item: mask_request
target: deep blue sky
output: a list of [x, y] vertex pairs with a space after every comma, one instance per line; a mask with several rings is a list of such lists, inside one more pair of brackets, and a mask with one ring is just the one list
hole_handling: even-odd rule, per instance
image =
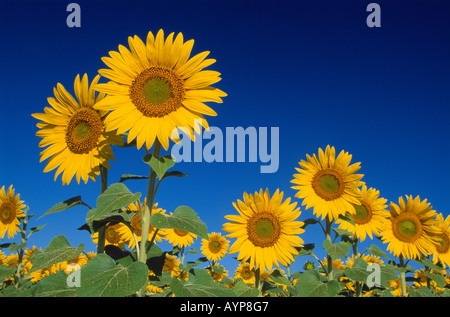
[[[209, 68], [222, 73], [222, 81], [215, 85], [228, 93], [223, 104], [210, 104], [219, 115], [208, 119], [210, 125], [220, 127], [280, 127], [280, 166], [277, 173], [259, 174], [260, 163], [180, 163], [176, 168], [190, 174], [187, 178], [167, 180], [158, 193], [157, 202], [169, 212], [181, 205], [191, 206], [207, 225], [210, 232], [221, 230], [225, 215], [236, 213], [231, 203], [241, 198], [244, 191], [251, 192], [268, 187], [272, 194], [279, 187], [287, 196], [294, 196], [290, 181], [300, 160], [329, 144], [354, 154], [352, 162], [360, 162], [367, 186], [377, 188], [386, 199], [397, 202], [401, 195], [418, 195], [429, 200], [437, 211], [448, 215], [450, 211], [449, 129], [448, 125], [450, 96], [450, 6], [446, 0], [375, 1], [381, 6], [381, 28], [369, 28], [366, 23], [368, 1], [312, 1], [76, 1], [81, 7], [81, 28], [69, 28], [66, 24], [68, 1], [2, 1], [0, 5], [0, 120], [0, 186], [13, 184], [33, 213], [39, 216], [56, 203], [77, 195], [93, 206], [100, 189], [100, 182], [76, 185], [76, 181], [63, 187], [60, 178], [53, 182], [54, 172], [42, 173], [45, 163], [40, 164], [36, 122], [31, 113], [42, 112], [58, 81], [73, 93], [73, 80], [77, 74], [88, 73], [91, 80], [104, 65], [100, 58], [121, 44], [127, 45], [128, 36], [137, 35], [145, 40], [148, 31], [182, 32], [185, 39], [195, 39], [194, 53], [208, 50], [218, 62]], [[44, 249], [54, 235], [65, 234], [72, 245], [86, 243], [86, 250], [95, 250], [87, 232], [75, 230], [84, 223], [86, 208], [78, 207], [31, 222], [31, 226], [47, 224], [46, 228], [33, 236], [28, 242]], [[144, 153], [133, 148], [115, 152], [117, 162], [112, 164], [110, 183], [117, 182], [122, 174], [148, 174], [148, 166], [140, 162]], [[305, 243], [319, 243], [317, 254], [323, 256], [318, 228], [311, 227], [303, 236]], [[125, 184], [134, 192], [146, 193], [147, 181], [130, 181]], [[312, 211], [302, 208], [301, 220], [312, 217]], [[238, 263], [229, 257], [230, 269]]]

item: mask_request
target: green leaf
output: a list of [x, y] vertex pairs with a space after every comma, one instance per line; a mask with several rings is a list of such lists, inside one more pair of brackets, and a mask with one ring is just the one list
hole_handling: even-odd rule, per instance
[[59, 203], [55, 205], [44, 213], [43, 215], [38, 218], [39, 219], [49, 214], [54, 213], [60, 212], [79, 205], [83, 205], [88, 206], [81, 200], [81, 196], [76, 196]]
[[11, 243], [10, 247], [9, 245], [9, 250], [11, 253], [15, 251], [26, 247], [27, 243], [18, 244], [14, 243]]
[[[3, 280], [12, 276], [13, 276], [17, 268], [15, 267], [8, 267], [5, 265], [0, 265], [0, 281], [3, 282]], [[0, 284], [1, 286], [1, 282]]]
[[370, 253], [375, 256], [378, 256], [384, 258], [389, 259], [389, 256], [377, 246], [373, 244], [366, 250], [366, 251]]
[[315, 218], [309, 218], [307, 219], [304, 221], [303, 221], [304, 223], [302, 227], [303, 229], [309, 225], [312, 225], [320, 222]]
[[207, 271], [203, 269], [192, 269], [189, 273], [188, 281], [184, 282], [174, 277], [170, 282], [170, 288], [174, 294], [178, 297], [236, 297], [235, 293], [229, 288], [219, 283], [214, 281]]
[[368, 263], [364, 261], [364, 260], [360, 258], [356, 258], [351, 268], [347, 267], [344, 270], [344, 274], [352, 280], [355, 281], [366, 282], [368, 277], [372, 272], [373, 271], [367, 271]]
[[295, 254], [292, 256], [297, 257], [307, 255], [312, 255], [313, 253], [314, 247], [315, 249], [315, 244], [313, 243], [309, 243], [311, 244], [306, 244], [302, 246], [304, 247], [296, 247], [296, 249], [298, 252], [298, 254]]
[[43, 225], [31, 228], [29, 234], [27, 238], [29, 238], [31, 235], [32, 234], [37, 232], [44, 228], [47, 225], [45, 224]]
[[161, 156], [163, 157], [158, 157], [152, 154], [146, 154], [143, 159], [145, 163], [149, 164], [152, 169], [157, 175], [159, 179], [162, 179], [167, 170], [175, 165], [175, 161], [173, 159], [171, 155]]
[[206, 226], [192, 209], [186, 206], [181, 206], [176, 208], [175, 212], [170, 216], [166, 216], [159, 213], [155, 213], [151, 218], [151, 224], [155, 227], [159, 229], [165, 229], [169, 228], [181, 230], [193, 233], [205, 239], [208, 239], [207, 227]]
[[239, 279], [234, 286], [233, 291], [234, 289], [234, 291], [238, 297], [256, 297], [260, 294], [259, 293], [258, 289], [251, 287], [247, 284], [241, 279]]
[[338, 282], [334, 280], [327, 282], [322, 281], [323, 278], [317, 270], [308, 270], [300, 276], [299, 280], [295, 287], [297, 290], [297, 296], [302, 297], [329, 297], [336, 296], [340, 290], [340, 286]]
[[350, 244], [346, 242], [340, 242], [336, 244], [332, 244], [329, 240], [325, 240], [323, 244], [324, 248], [329, 256], [334, 260], [335, 260], [347, 255], [350, 251]]
[[424, 286], [423, 287], [416, 289], [415, 289], [412, 287], [409, 288], [409, 296], [412, 297], [432, 297], [434, 296], [431, 291], [431, 290]]
[[70, 245], [66, 237], [62, 235], [59, 235], [52, 239], [49, 245], [42, 251], [36, 251], [30, 259], [33, 265], [29, 272], [33, 272], [50, 266], [59, 262], [75, 259], [84, 249], [84, 244], [80, 244], [77, 248], [70, 246]]
[[148, 176], [135, 175], [131, 174], [123, 174], [118, 182], [121, 183], [127, 180], [133, 180], [144, 179], [148, 179]]
[[430, 279], [436, 282], [438, 287], [441, 288], [443, 288], [446, 282], [445, 277], [444, 275], [437, 273], [432, 273], [426, 270], [425, 273], [426, 276]]
[[288, 286], [292, 286], [292, 284], [287, 278], [284, 274], [283, 274], [277, 269], [276, 269], [268, 276], [274, 283], [281, 284]]
[[141, 193], [132, 194], [129, 190], [124, 184], [120, 183], [116, 183], [111, 185], [98, 197], [97, 202], [97, 207], [95, 212], [95, 216], [94, 220], [102, 219], [107, 214], [126, 206], [132, 203], [137, 201], [141, 197]]
[[78, 288], [78, 295], [82, 297], [122, 297], [131, 295], [141, 289], [147, 281], [148, 269], [144, 263], [138, 262], [134, 262], [128, 266], [124, 266], [120, 264], [115, 264], [111, 258], [105, 254], [99, 254], [93, 258], [82, 268], [80, 273], [81, 277], [80, 288]]
[[353, 219], [350, 215], [346, 214], [344, 215], [339, 215], [339, 219], [340, 219], [349, 223], [353, 225], [354, 227], [355, 223]]
[[422, 265], [431, 269], [439, 271], [443, 269], [442, 267], [438, 265], [433, 263], [430, 259], [426, 257], [423, 257], [419, 260], [415, 260], [418, 264]]
[[67, 281], [68, 275], [63, 271], [59, 271], [54, 274], [48, 276], [41, 280], [18, 296], [23, 297], [73, 297], [77, 295], [77, 287], [68, 287]]
[[331, 229], [338, 235], [336, 236], [345, 236], [350, 237], [354, 235], [350, 232], [344, 229], [335, 228]]

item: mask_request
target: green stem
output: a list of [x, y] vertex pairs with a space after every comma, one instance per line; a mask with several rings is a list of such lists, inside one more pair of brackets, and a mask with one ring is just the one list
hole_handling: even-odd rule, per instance
[[[354, 236], [353, 239], [352, 244], [353, 252], [355, 261], [358, 255], [358, 240], [356, 236]], [[362, 282], [358, 281], [356, 281], [356, 297], [361, 297], [362, 289]]]
[[[149, 180], [147, 192], [146, 202], [143, 213], [141, 213], [142, 230], [140, 247], [139, 262], [146, 263], [147, 259], [147, 245], [150, 228], [151, 213], [154, 202], [155, 185], [156, 179], [156, 174], [150, 166]], [[159, 156], [161, 145], [157, 138], [154, 144], [154, 148], [153, 155]]]
[[400, 264], [401, 270], [400, 274], [401, 284], [402, 296], [405, 297], [407, 296], [406, 287], [406, 265], [404, 264], [404, 260], [402, 255], [400, 255]]
[[258, 297], [259, 296], [262, 296], [261, 291], [261, 286], [260, 279], [261, 275], [260, 272], [260, 268], [258, 268], [257, 270], [256, 268], [255, 275], [255, 288], [258, 289], [259, 293]]
[[[15, 275], [15, 287], [17, 288], [20, 286], [21, 274], [23, 264], [22, 264], [24, 253], [24, 247], [22, 247], [19, 252], [17, 269]], [[25, 244], [27, 240], [26, 235], [28, 220], [25, 213], [25, 216], [22, 221], [21, 240], [21, 244]]]
[[[100, 228], [99, 227], [98, 236], [97, 254], [105, 253], [104, 252], [105, 243], [106, 237], [106, 225], [105, 225]], [[100, 165], [100, 169], [101, 187], [101, 193], [102, 193], [107, 190], [108, 184], [108, 172], [106, 168]]]
[[[334, 280], [333, 279], [333, 268], [332, 264], [333, 264], [331, 256], [327, 253], [327, 271], [328, 281]], [[331, 228], [332, 220], [331, 222], [327, 216], [326, 221], [326, 233], [325, 231], [326, 239], [331, 242]]]

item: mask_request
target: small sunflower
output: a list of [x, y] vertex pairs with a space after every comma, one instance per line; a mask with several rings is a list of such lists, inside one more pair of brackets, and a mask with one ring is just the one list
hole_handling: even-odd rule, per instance
[[362, 189], [357, 189], [358, 194], [360, 197], [360, 205], [354, 205], [355, 214], [350, 214], [350, 216], [353, 220], [355, 224], [354, 225], [346, 221], [339, 219], [335, 220], [338, 225], [339, 223], [339, 229], [343, 229], [348, 231], [351, 233], [362, 242], [364, 241], [367, 234], [372, 240], [374, 235], [379, 235], [385, 220], [389, 215], [388, 211], [386, 210], [387, 206], [384, 204], [388, 201], [383, 198], [379, 198], [379, 191], [372, 188], [367, 189], [367, 185], [363, 185]]
[[11, 184], [6, 193], [4, 185], [0, 190], [0, 237], [3, 239], [7, 231], [7, 236], [9, 239], [13, 238], [16, 233], [20, 231], [19, 224], [20, 226], [20, 219], [25, 218], [24, 207], [25, 209], [24, 201], [20, 201], [20, 194], [15, 195], [15, 190]]
[[166, 151], [169, 145], [169, 138], [175, 141], [179, 140], [178, 128], [199, 133], [201, 127], [196, 123], [198, 119], [206, 129], [208, 125], [203, 115], [215, 116], [216, 112], [203, 103], [212, 102], [222, 103], [222, 98], [228, 94], [211, 86], [221, 80], [219, 72], [203, 69], [215, 63], [215, 59], [205, 59], [210, 52], [202, 52], [189, 59], [194, 41], [190, 40], [185, 43], [181, 32], [174, 38], [174, 33], [169, 34], [164, 40], [164, 33], [161, 29], [156, 36], [149, 32], [145, 43], [137, 36], [127, 38], [130, 50], [119, 44], [119, 52], [113, 51], [109, 52], [110, 57], [103, 57], [102, 61], [111, 69], [100, 69], [99, 73], [103, 76], [112, 80], [104, 84], [98, 84], [96, 89], [109, 95], [102, 101], [94, 106], [98, 109], [111, 112], [105, 122], [107, 131], [117, 130], [119, 134], [128, 131], [128, 142], [136, 139], [138, 149], [145, 143], [149, 150], [157, 138]]
[[250, 264], [245, 262], [241, 262], [235, 271], [234, 277], [237, 279], [241, 278], [246, 284], [254, 284], [255, 282], [255, 273]]
[[232, 222], [224, 224], [224, 231], [229, 233], [228, 237], [238, 238], [230, 248], [229, 252], [234, 253], [239, 252], [238, 260], [243, 261], [250, 260], [250, 266], [263, 269], [271, 270], [273, 264], [278, 268], [278, 260], [282, 265], [287, 265], [295, 260], [292, 255], [299, 253], [294, 247], [301, 247], [304, 241], [297, 235], [305, 232], [302, 228], [303, 222], [295, 220], [301, 215], [300, 209], [296, 207], [296, 203], [290, 203], [290, 197], [283, 202], [283, 193], [277, 189], [271, 198], [267, 188], [265, 192], [261, 189], [259, 193], [251, 194], [244, 193], [244, 202], [239, 200], [233, 205], [240, 215], [228, 215], [224, 217]]
[[226, 238], [221, 236], [221, 233], [217, 233], [213, 232], [214, 233], [208, 234], [208, 240], [202, 238], [202, 243], [201, 247], [202, 253], [207, 259], [216, 262], [223, 258], [226, 254], [229, 247], [229, 242]]
[[[124, 210], [128, 210], [135, 213], [131, 221], [132, 230], [127, 226], [122, 226], [117, 229], [122, 238], [131, 250], [136, 246], [135, 237], [139, 244], [141, 240], [142, 228], [142, 223], [140, 213], [139, 211], [144, 209], [146, 202], [145, 198], [143, 203], [138, 202], [129, 204], [127, 207], [121, 208]], [[159, 203], [154, 203], [151, 214], [158, 213], [165, 214], [166, 210], [157, 207]], [[158, 230], [155, 239], [157, 242], [161, 242], [165, 235], [164, 230]], [[157, 229], [150, 224], [150, 228], [149, 232], [148, 241], [151, 241], [152, 238]]]
[[432, 208], [426, 199], [421, 201], [419, 195], [414, 200], [412, 196], [406, 196], [406, 203], [402, 196], [399, 199], [399, 206], [391, 201], [390, 208], [390, 215], [383, 227], [381, 240], [385, 243], [389, 243], [387, 248], [395, 257], [402, 256], [409, 259], [414, 259], [421, 258], [422, 253], [426, 255], [430, 254], [434, 248], [434, 244], [438, 242], [436, 236], [440, 233], [438, 229], [435, 225], [436, 212]]
[[365, 184], [359, 180], [364, 176], [361, 174], [355, 174], [360, 168], [360, 163], [349, 165], [353, 156], [342, 150], [336, 159], [335, 148], [328, 145], [324, 152], [320, 147], [318, 153], [318, 157], [314, 153], [312, 157], [307, 154], [307, 161], [301, 160], [298, 164], [302, 167], [295, 169], [301, 174], [294, 174], [294, 179], [290, 181], [295, 184], [292, 188], [298, 190], [295, 196], [303, 200], [302, 205], [306, 205], [306, 209], [312, 208], [315, 215], [323, 220], [327, 216], [330, 221], [337, 218], [347, 212], [352, 215], [356, 213], [354, 206], [360, 204], [357, 188]]
[[86, 73], [82, 79], [77, 75], [74, 82], [74, 89], [77, 100], [66, 90], [62, 84], [58, 83], [54, 91], [55, 98], [51, 97], [47, 99], [51, 107], [44, 107], [44, 113], [31, 114], [35, 118], [42, 121], [36, 125], [40, 130], [36, 132], [37, 136], [42, 138], [39, 144], [40, 147], [48, 147], [41, 152], [40, 162], [49, 159], [43, 172], [48, 172], [56, 168], [55, 180], [61, 172], [63, 185], [69, 184], [74, 176], [79, 184], [81, 179], [86, 183], [90, 177], [93, 181], [100, 173], [100, 165], [110, 169], [108, 160], [115, 159], [110, 144], [119, 145], [123, 143], [123, 139], [113, 131], [106, 132], [104, 128], [104, 120], [109, 112], [94, 110], [93, 106], [104, 98], [104, 94], [96, 94], [93, 88], [101, 76], [96, 76], [89, 87]]
[[166, 253], [165, 256], [165, 261], [163, 265], [163, 272], [171, 272], [171, 276], [173, 277], [177, 277], [180, 276], [181, 272], [180, 268], [179, 270], [180, 262], [176, 256]]
[[445, 269], [446, 265], [450, 266], [450, 215], [444, 220], [443, 214], [438, 214], [436, 219], [437, 221], [436, 225], [440, 232], [438, 233], [436, 237], [438, 241], [435, 245], [435, 250], [433, 253], [433, 261], [435, 264], [440, 261]]
[[219, 265], [220, 264], [216, 263], [211, 267], [206, 268], [206, 270], [213, 278], [213, 280], [220, 282], [223, 278], [228, 276], [228, 272], [223, 266], [219, 266]]
[[[107, 224], [105, 232], [105, 246], [108, 245], [113, 245], [118, 247], [122, 249], [125, 249], [125, 245], [128, 241], [122, 236], [124, 236], [123, 232], [128, 228], [125, 224], [121, 223], [117, 223], [112, 225], [111, 224]], [[95, 232], [95, 233], [91, 235], [93, 243], [98, 244], [98, 232]]]
[[174, 246], [179, 246], [177, 247], [181, 248], [192, 245], [197, 238], [197, 235], [194, 234], [187, 231], [182, 230], [178, 229], [166, 229], [163, 231], [165, 235], [165, 239]]

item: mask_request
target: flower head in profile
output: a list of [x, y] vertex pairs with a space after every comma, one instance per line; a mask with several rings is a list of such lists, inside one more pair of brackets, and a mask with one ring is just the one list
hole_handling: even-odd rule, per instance
[[82, 179], [86, 184], [89, 179], [95, 180], [100, 173], [100, 166], [110, 169], [109, 160], [114, 159], [111, 144], [119, 145], [123, 143], [123, 139], [113, 131], [105, 132], [104, 120], [109, 112], [93, 109], [94, 105], [104, 98], [104, 94], [96, 94], [93, 88], [101, 76], [97, 75], [89, 86], [86, 73], [81, 80], [78, 74], [74, 82], [74, 88], [76, 99], [66, 90], [62, 84], [58, 83], [54, 91], [55, 98], [51, 97], [47, 99], [51, 107], [44, 107], [44, 113], [36, 113], [31, 116], [41, 121], [36, 125], [39, 129], [35, 134], [42, 139], [39, 144], [40, 147], [46, 147], [41, 153], [40, 163], [48, 158], [44, 173], [56, 169], [55, 180], [62, 172], [62, 181], [63, 185], [69, 184], [74, 176], [79, 184]]
[[267, 188], [265, 192], [261, 189], [259, 193], [251, 194], [244, 193], [244, 202], [239, 200], [233, 204], [239, 214], [237, 215], [228, 215], [224, 217], [232, 222], [224, 223], [224, 231], [229, 233], [228, 237], [237, 239], [230, 248], [229, 253], [235, 253], [239, 252], [238, 260], [243, 261], [249, 261], [251, 267], [266, 269], [266, 267], [269, 272], [274, 264], [278, 269], [279, 263], [286, 265], [294, 261], [293, 254], [299, 253], [294, 247], [302, 247], [303, 241], [298, 235], [304, 232], [302, 228], [303, 222], [296, 220], [301, 213], [296, 203], [290, 203], [290, 197], [283, 201], [283, 192], [277, 190], [271, 198]]
[[108, 95], [103, 101], [95, 105], [96, 110], [112, 111], [105, 122], [107, 131], [117, 130], [120, 134], [128, 131], [128, 143], [135, 139], [139, 149], [145, 144], [149, 150], [157, 139], [167, 151], [169, 144], [169, 138], [175, 141], [180, 139], [177, 128], [193, 136], [192, 131], [200, 132], [200, 123], [207, 129], [208, 125], [203, 115], [215, 116], [216, 112], [203, 103], [212, 102], [222, 103], [221, 97], [227, 96], [224, 92], [211, 86], [221, 80], [220, 73], [205, 68], [215, 63], [215, 59], [206, 59], [210, 52], [202, 52], [190, 58], [194, 40], [184, 41], [183, 33], [179, 33], [176, 38], [172, 32], [165, 39], [163, 30], [159, 30], [155, 37], [152, 32], [148, 33], [145, 44], [138, 36], [128, 38], [129, 49], [119, 44], [119, 51], [109, 51], [109, 57], [103, 57], [102, 61], [110, 68], [98, 70], [101, 75], [111, 80], [107, 83], [99, 84], [95, 88]]
[[388, 243], [387, 249], [397, 257], [401, 256], [410, 259], [420, 259], [423, 254], [428, 255], [434, 250], [435, 243], [438, 242], [436, 235], [441, 233], [435, 225], [436, 212], [432, 208], [425, 198], [422, 202], [418, 195], [415, 199], [411, 196], [406, 196], [406, 200], [402, 197], [399, 198], [399, 205], [391, 202], [390, 207], [390, 215], [383, 227], [381, 240], [385, 243]]
[[24, 209], [25, 209], [24, 201], [20, 201], [20, 194], [15, 195], [15, 190], [12, 185], [5, 192], [5, 185], [0, 190], [0, 237], [3, 239], [6, 233], [9, 239], [13, 238], [20, 229], [19, 227], [20, 223], [20, 219], [25, 217]]
[[299, 164], [301, 168], [295, 168], [300, 174], [294, 174], [294, 179], [290, 181], [295, 184], [292, 188], [298, 190], [295, 196], [303, 200], [302, 205], [306, 205], [306, 209], [312, 208], [315, 215], [323, 220], [327, 216], [329, 220], [338, 219], [340, 215], [347, 213], [352, 215], [356, 213], [354, 205], [360, 205], [357, 188], [365, 184], [359, 180], [364, 176], [361, 174], [355, 174], [360, 168], [360, 163], [349, 165], [353, 156], [343, 151], [336, 157], [335, 148], [328, 145], [324, 152], [320, 147], [317, 157], [315, 153], [311, 156], [307, 155], [307, 161], [301, 160]]

